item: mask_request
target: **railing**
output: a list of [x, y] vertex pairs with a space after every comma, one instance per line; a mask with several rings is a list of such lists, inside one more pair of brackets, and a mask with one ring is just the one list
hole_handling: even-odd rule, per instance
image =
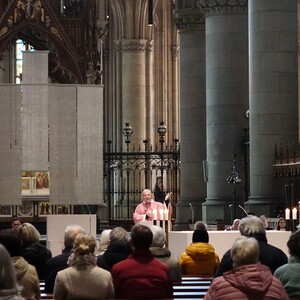
[[109, 211], [109, 219], [118, 219], [131, 218], [134, 209], [140, 201], [140, 195], [144, 188], [153, 189], [156, 199], [168, 192], [172, 192], [172, 204], [175, 205], [179, 199], [180, 195], [179, 183], [180, 181], [180, 153], [178, 140], [175, 139], [173, 145], [169, 146], [160, 145], [161, 147], [148, 145], [148, 141], [144, 141], [144, 149], [139, 148], [137, 149], [134, 148], [130, 149], [127, 143], [127, 151], [112, 151], [110, 141], [107, 142], [107, 148], [104, 154], [105, 167], [104, 182], [104, 201], [107, 203]]

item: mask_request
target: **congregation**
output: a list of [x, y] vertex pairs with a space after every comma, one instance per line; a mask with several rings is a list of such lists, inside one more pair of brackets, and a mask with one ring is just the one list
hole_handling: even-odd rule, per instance
[[[0, 235], [0, 299], [15, 300], [20, 299], [37, 300], [41, 299], [40, 283], [45, 282], [45, 292], [50, 299], [62, 300], [73, 299], [174, 299], [174, 287], [180, 285], [186, 276], [199, 276], [196, 278], [207, 278], [211, 281], [202, 299], [300, 299], [300, 230], [292, 232], [288, 241], [289, 257], [280, 249], [269, 244], [266, 237], [266, 230], [272, 230], [269, 226], [266, 216], [259, 217], [252, 215], [233, 220], [233, 224], [223, 230], [237, 230], [241, 235], [221, 258], [209, 242], [209, 231], [205, 222], [197, 221], [194, 225], [192, 243], [186, 246], [185, 251], [176, 259], [172, 258], [172, 251], [168, 247], [166, 231], [160, 226], [152, 224], [148, 226], [141, 222], [147, 218], [153, 219], [153, 213], [146, 211], [158, 208], [150, 190], [145, 190], [142, 195], [142, 203], [137, 208], [133, 216], [135, 223], [130, 232], [121, 227], [103, 230], [98, 247], [95, 237], [88, 233], [79, 224], [70, 224], [65, 228], [64, 239], [64, 249], [61, 254], [53, 257], [51, 251], [41, 244], [39, 232], [33, 225], [14, 218], [12, 222], [12, 228], [1, 230]], [[163, 207], [164, 203], [159, 202]]]

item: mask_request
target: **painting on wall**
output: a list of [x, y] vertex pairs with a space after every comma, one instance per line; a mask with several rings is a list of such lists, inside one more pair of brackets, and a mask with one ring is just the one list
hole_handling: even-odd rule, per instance
[[45, 215], [43, 216], [50, 215], [52, 213], [52, 209], [50, 203], [48, 201], [44, 201], [39, 203], [39, 215], [41, 216]]
[[0, 216], [3, 217], [11, 217], [12, 215], [12, 207], [9, 205], [0, 205]]
[[48, 196], [50, 193], [50, 183], [49, 172], [41, 171], [39, 172], [22, 172], [22, 195], [28, 195], [32, 196], [36, 195], [40, 196], [41, 195]]
[[22, 205], [17, 206], [17, 215], [20, 217], [32, 217], [33, 215], [33, 202], [31, 201], [24, 201]]

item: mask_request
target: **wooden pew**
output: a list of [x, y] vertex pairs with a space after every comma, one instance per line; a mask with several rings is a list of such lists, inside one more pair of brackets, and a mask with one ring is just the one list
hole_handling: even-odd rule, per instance
[[211, 277], [189, 276], [183, 276], [182, 278], [182, 282], [177, 284], [173, 284], [173, 299], [181, 299], [179, 300], [188, 299], [203, 299], [207, 292], [211, 283], [212, 279]]

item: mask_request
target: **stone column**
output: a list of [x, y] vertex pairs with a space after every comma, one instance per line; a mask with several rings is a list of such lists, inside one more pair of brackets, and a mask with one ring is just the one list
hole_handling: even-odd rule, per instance
[[131, 144], [135, 144], [136, 146], [142, 143], [146, 136], [146, 58], [146, 53], [148, 42], [148, 40], [138, 39], [123, 40], [119, 40], [116, 44], [120, 52], [121, 58], [120, 62], [121, 66], [120, 70], [122, 79], [121, 83], [121, 91], [120, 95], [121, 99], [121, 113], [123, 121], [123, 127], [125, 122], [129, 122], [135, 132], [131, 137]]
[[176, 24], [179, 30], [180, 36], [180, 88], [180, 111], [181, 151], [181, 199], [176, 208], [176, 220], [174, 230], [180, 230], [187, 229], [189, 223], [202, 219], [201, 209], [201, 205], [206, 196], [206, 185], [202, 170], [202, 164], [206, 159], [206, 121], [205, 112], [205, 31], [204, 18], [199, 9], [187, 2], [186, 3], [177, 1], [176, 3], [175, 16]]
[[247, 210], [257, 213], [271, 214], [274, 209], [275, 184], [273, 174], [274, 153], [275, 143], [291, 144], [297, 142], [297, 117], [298, 113], [297, 100], [297, 0], [277, 0], [271, 1], [249, 0], [249, 54], [250, 64], [249, 76], [250, 88], [250, 158], [250, 197], [246, 205]]
[[247, 127], [247, 122], [245, 118], [245, 114], [248, 108], [248, 45], [247, 0], [199, 0], [198, 5], [206, 17], [206, 114], [207, 136], [207, 172], [208, 176], [206, 201], [203, 205], [203, 219], [210, 223], [219, 218], [224, 219], [226, 223], [230, 222], [231, 216], [230, 204], [234, 204], [235, 208], [243, 200], [243, 182], [233, 185], [227, 182], [227, 178], [230, 174], [233, 163], [233, 155], [237, 154], [237, 169], [242, 171], [242, 145], [243, 127]]

